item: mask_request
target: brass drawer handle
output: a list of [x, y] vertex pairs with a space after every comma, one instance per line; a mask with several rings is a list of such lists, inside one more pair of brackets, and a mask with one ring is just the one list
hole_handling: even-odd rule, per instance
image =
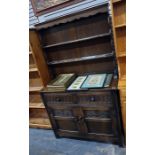
[[62, 99], [58, 97], [59, 98], [55, 98], [57, 99], [55, 100], [59, 102], [63, 100]]
[[79, 123], [79, 124], [84, 122], [84, 117], [80, 116], [78, 116], [74, 118], [74, 121], [78, 123]]
[[91, 97], [90, 100], [90, 101], [94, 102], [95, 101], [95, 97]]

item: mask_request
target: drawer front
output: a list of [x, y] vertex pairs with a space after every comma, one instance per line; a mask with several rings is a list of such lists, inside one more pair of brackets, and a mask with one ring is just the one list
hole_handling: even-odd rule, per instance
[[75, 99], [74, 95], [70, 94], [60, 93], [62, 94], [45, 93], [44, 92], [44, 96], [43, 94], [46, 103], [48, 104], [46, 105], [57, 104], [61, 104], [59, 105], [64, 104], [71, 104], [75, 103]]
[[78, 100], [79, 104], [83, 104], [96, 105], [112, 106], [112, 96], [110, 92], [98, 92], [96, 93], [80, 93], [76, 96], [78, 96]]
[[114, 114], [114, 110], [113, 110], [110, 108], [102, 106], [98, 106], [100, 107], [85, 107], [81, 108], [83, 109], [83, 111], [85, 118], [111, 118]]

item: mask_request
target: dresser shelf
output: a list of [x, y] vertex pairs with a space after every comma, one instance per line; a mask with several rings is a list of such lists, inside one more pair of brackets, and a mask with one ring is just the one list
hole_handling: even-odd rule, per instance
[[29, 87], [29, 91], [31, 92], [35, 92], [42, 91], [40, 90], [44, 87], [41, 86], [39, 87]]
[[29, 125], [31, 128], [35, 128], [46, 129], [51, 129], [51, 125], [39, 124], [30, 123]]
[[[57, 19], [57, 24], [53, 25], [55, 21], [51, 21], [36, 26], [45, 52], [44, 51], [45, 58], [51, 73], [52, 80], [60, 74], [71, 73], [75, 73], [76, 76], [95, 74], [111, 73], [114, 75], [109, 87], [105, 88], [98, 88], [73, 91], [64, 90], [63, 92], [53, 92], [50, 88], [46, 87], [40, 92], [46, 109], [55, 133], [56, 137], [65, 137], [89, 140], [94, 140], [113, 143], [123, 145], [123, 137], [121, 119], [119, 110], [118, 81], [118, 76], [116, 59], [115, 48], [114, 50], [112, 27], [110, 20], [110, 12], [101, 12], [101, 10], [108, 10], [108, 2], [107, 4], [88, 9], [74, 15], [70, 15], [71, 21], [66, 22], [66, 18], [62, 24], [62, 19]], [[32, 112], [32, 118], [40, 117], [39, 111], [37, 117], [31, 108]], [[32, 122], [37, 124], [37, 119]], [[97, 78], [91, 81], [95, 83]], [[41, 26], [44, 29], [40, 29]]]
[[107, 32], [109, 33], [105, 33], [93, 36], [88, 37], [80, 39], [79, 39], [68, 41], [63, 42], [49, 45], [45, 46], [42, 47], [45, 48], [50, 48], [58, 46], [62, 46], [71, 44], [76, 43], [80, 43], [81, 42], [90, 40], [95, 39], [106, 37], [109, 37], [111, 35], [111, 31]]
[[31, 68], [30, 67], [29, 72], [37, 72], [39, 70], [36, 68]]
[[126, 57], [126, 52], [123, 52], [119, 53], [117, 57], [120, 58]]
[[117, 25], [114, 27], [117, 29], [126, 27], [126, 23], [121, 24]]
[[29, 108], [43, 108], [44, 110], [45, 107], [42, 102], [40, 103], [31, 103], [29, 104]]
[[104, 54], [98, 55], [90, 56], [78, 58], [68, 59], [57, 61], [49, 62], [48, 65], [55, 65], [69, 63], [79, 62], [86, 61], [94, 60], [101, 59], [109, 58], [114, 57], [114, 53], [113, 52], [111, 53]]

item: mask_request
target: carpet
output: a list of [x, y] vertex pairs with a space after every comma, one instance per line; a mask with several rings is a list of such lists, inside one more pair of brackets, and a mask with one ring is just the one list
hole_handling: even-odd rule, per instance
[[52, 130], [34, 129], [30, 128], [29, 133], [29, 155], [125, 155], [126, 153], [126, 149], [124, 148], [122, 148], [116, 145], [108, 144], [103, 143], [86, 141], [70, 139], [66, 138], [62, 138], [56, 139]]

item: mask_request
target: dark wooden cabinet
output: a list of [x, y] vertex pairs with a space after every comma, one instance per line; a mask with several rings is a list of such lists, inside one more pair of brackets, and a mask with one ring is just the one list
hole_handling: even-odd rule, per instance
[[59, 137], [65, 137], [78, 138], [108, 142], [110, 142], [122, 145], [123, 143], [123, 139], [121, 127], [121, 121], [119, 107], [118, 90], [102, 90], [94, 91], [88, 92], [90, 91], [78, 92], [56, 93], [52, 93], [47, 89], [42, 92], [42, 96], [52, 124], [53, 124], [53, 128], [58, 138]]
[[114, 75], [110, 87], [101, 89], [92, 89], [80, 91], [69, 91], [53, 93], [47, 88], [43, 89], [41, 93], [47, 111], [54, 131], [57, 137], [66, 137], [107, 142], [122, 145], [124, 144], [124, 139], [122, 127], [122, 122], [120, 113], [119, 94], [117, 86], [118, 80], [118, 70], [115, 53], [115, 50], [113, 42], [113, 34], [111, 22], [111, 17], [109, 13], [108, 4], [91, 8], [84, 11], [47, 22], [37, 25], [36, 28], [40, 36], [42, 47], [44, 51], [44, 55], [53, 79], [63, 73], [74, 73], [78, 75], [82, 75], [94, 73], [111, 73]]

